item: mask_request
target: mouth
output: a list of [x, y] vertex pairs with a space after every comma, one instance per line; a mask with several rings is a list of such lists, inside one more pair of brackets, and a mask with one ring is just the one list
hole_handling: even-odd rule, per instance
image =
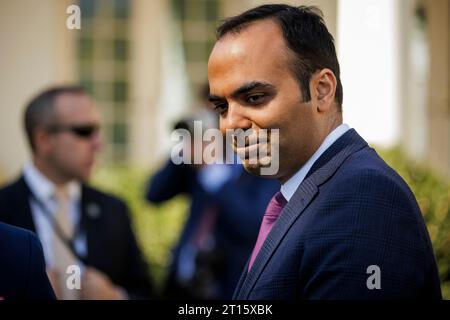
[[270, 164], [272, 156], [272, 131], [262, 130], [248, 129], [237, 134], [233, 134], [233, 139], [231, 145], [234, 152], [238, 155], [240, 159], [247, 164], [263, 165]]
[[240, 160], [253, 159], [257, 159], [260, 157], [265, 157], [270, 155], [270, 148], [269, 144], [265, 142], [266, 143], [256, 143], [249, 145], [248, 145], [241, 147], [237, 147], [237, 146], [233, 144], [233, 149], [236, 154], [242, 159]]

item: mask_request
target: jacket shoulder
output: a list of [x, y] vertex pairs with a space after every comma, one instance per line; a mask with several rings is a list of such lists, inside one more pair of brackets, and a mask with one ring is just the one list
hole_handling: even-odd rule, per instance
[[29, 300], [40, 299], [56, 299], [45, 272], [45, 263], [41, 244], [36, 235], [28, 230], [2, 223], [0, 223], [0, 260], [2, 263], [0, 266], [0, 296], [5, 296], [7, 300], [24, 299]]
[[27, 196], [27, 189], [24, 181], [22, 176], [15, 181], [8, 184], [4, 185], [0, 188], [0, 221], [9, 223], [14, 224], [12, 220], [12, 212], [16, 212], [26, 200]]
[[15, 180], [11, 182], [7, 182], [7, 183], [0, 186], [0, 200], [3, 199], [7, 199], [14, 195], [16, 195], [18, 191], [23, 191], [24, 187], [23, 182], [24, 184], [23, 177], [21, 176]]
[[93, 200], [102, 204], [108, 205], [111, 206], [123, 207], [127, 208], [125, 201], [119, 197], [107, 192], [102, 191], [94, 187], [84, 184], [82, 186], [82, 193], [84, 198], [86, 199]]
[[[412, 192], [403, 178], [380, 157], [374, 149], [367, 147], [352, 155], [343, 165], [340, 171], [338, 171], [338, 179], [344, 180], [348, 183], [355, 180], [362, 180], [366, 182], [366, 184], [377, 187], [383, 187], [387, 185], [399, 188], [410, 196], [412, 195]], [[358, 185], [350, 184], [349, 187], [355, 187]]]
[[25, 229], [0, 222], [0, 259], [2, 262], [2, 270], [12, 275], [18, 275], [27, 273], [25, 269], [28, 263], [31, 248], [30, 243], [31, 239], [36, 236], [30, 231]]
[[8, 241], [5, 242], [12, 243], [21, 243], [24, 241], [28, 241], [29, 236], [33, 234], [31, 231], [4, 223], [0, 222], [0, 243], [3, 243], [3, 240], [7, 239]]

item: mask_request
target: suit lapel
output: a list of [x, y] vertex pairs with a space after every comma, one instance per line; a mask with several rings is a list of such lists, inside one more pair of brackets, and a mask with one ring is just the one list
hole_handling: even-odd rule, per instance
[[284, 236], [290, 227], [309, 204], [317, 193], [317, 187], [309, 181], [304, 183], [302, 183], [292, 198], [285, 207], [281, 213], [279, 218], [266, 239], [257, 256], [252, 266], [244, 280], [240, 291], [236, 295], [237, 300], [243, 300], [248, 299], [250, 292], [270, 258], [273, 254]]
[[238, 282], [234, 291], [233, 295], [232, 300], [236, 300], [239, 299], [239, 293], [246, 278], [248, 273], [247, 274], [248, 266], [250, 261], [250, 257], [245, 265], [245, 266]]
[[15, 184], [14, 189], [11, 196], [12, 205], [11, 210], [11, 224], [31, 231], [36, 232], [35, 226], [30, 205], [30, 198], [31, 192], [24, 179], [22, 175]]
[[306, 179], [302, 182], [293, 196], [281, 213], [279, 218], [272, 229], [260, 250], [249, 272], [241, 277], [242, 284], [237, 287], [234, 298], [240, 300], [248, 299], [251, 291], [266, 265], [280, 243], [292, 225], [301, 215], [315, 197], [319, 191], [319, 186], [326, 182], [338, 169], [347, 158], [352, 154], [367, 146], [367, 143], [358, 135], [354, 129], [351, 129], [336, 141], [316, 162], [318, 165], [313, 166], [311, 174], [308, 174]]
[[86, 236], [87, 250], [87, 261], [91, 263], [96, 257], [92, 257], [89, 252], [100, 252], [95, 249], [98, 244], [97, 238], [98, 239], [102, 237], [98, 236], [102, 229], [99, 225], [99, 221], [101, 217], [102, 212], [101, 207], [96, 200], [95, 196], [89, 188], [82, 184], [81, 203], [81, 217], [80, 226], [81, 232], [84, 232]]

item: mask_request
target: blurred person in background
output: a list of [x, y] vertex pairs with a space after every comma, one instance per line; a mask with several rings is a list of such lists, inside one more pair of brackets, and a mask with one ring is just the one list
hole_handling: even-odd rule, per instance
[[[61, 86], [48, 89], [33, 98], [26, 108], [24, 116], [25, 131], [32, 151], [32, 160], [26, 164], [19, 179], [0, 189], [0, 220], [4, 222], [36, 232], [43, 246], [48, 275], [57, 296], [62, 299], [114, 299], [147, 298], [152, 296], [152, 285], [148, 275], [148, 268], [138, 247], [131, 225], [127, 206], [119, 199], [101, 192], [87, 185], [98, 152], [102, 144], [100, 133], [99, 115], [91, 99], [81, 87], [73, 86]], [[71, 274], [67, 266], [78, 266], [81, 273], [81, 290], [68, 288], [66, 281]]]
[[[172, 259], [164, 294], [168, 298], [211, 299], [230, 299], [241, 272], [253, 248], [264, 211], [270, 199], [279, 188], [279, 183], [249, 175], [240, 164], [175, 164], [170, 160], [150, 179], [146, 197], [149, 202], [158, 204], [169, 200], [180, 194], [187, 194], [191, 201], [189, 213], [178, 242], [172, 252]], [[201, 121], [203, 131], [218, 128], [218, 117], [207, 101], [210, 86], [206, 86], [203, 90], [204, 103], [203, 108], [177, 123], [174, 129], [186, 129], [194, 136], [194, 121]], [[203, 150], [208, 143], [203, 142]], [[194, 150], [193, 144], [190, 149]]]

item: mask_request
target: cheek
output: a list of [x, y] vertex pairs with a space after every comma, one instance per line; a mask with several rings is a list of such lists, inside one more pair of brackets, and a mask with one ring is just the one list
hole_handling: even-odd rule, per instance
[[88, 149], [88, 145], [82, 141], [74, 138], [69, 138], [64, 141], [60, 146], [59, 151], [60, 157], [64, 158], [68, 163], [72, 163], [72, 164], [77, 162], [87, 153]]
[[55, 137], [55, 139], [53, 140], [49, 150], [50, 150], [53, 157], [56, 157], [60, 159], [63, 158], [70, 158], [71, 155], [73, 155], [73, 148], [70, 140], [63, 136], [58, 136], [60, 137]]
[[89, 145], [88, 143], [83, 143], [85, 142], [81, 141], [73, 147], [75, 148], [73, 149], [77, 151], [76, 160], [79, 162], [85, 161], [91, 154], [92, 153], [92, 149]]
[[308, 107], [293, 99], [288, 99], [279, 102], [270, 114], [271, 115], [270, 120], [267, 120], [268, 124], [270, 122], [269, 128], [275, 129], [279, 129], [279, 142], [280, 150], [283, 154], [290, 153], [295, 149], [299, 147], [305, 143], [306, 134], [311, 123], [311, 118], [308, 111]]
[[291, 101], [287, 101], [286, 99], [276, 98], [259, 110], [255, 110], [253, 119], [255, 123], [259, 128], [266, 129], [279, 129], [280, 136], [282, 134], [289, 133], [291, 125], [296, 122], [298, 117], [297, 106], [299, 105], [292, 105]]

